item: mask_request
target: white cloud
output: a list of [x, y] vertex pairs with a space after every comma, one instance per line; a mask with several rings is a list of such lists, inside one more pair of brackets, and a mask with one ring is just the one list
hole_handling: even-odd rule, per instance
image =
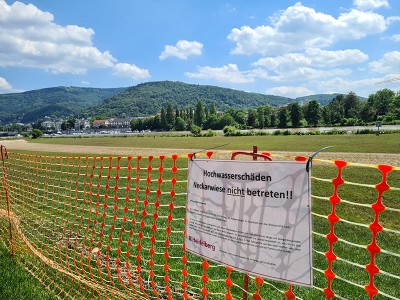
[[330, 93], [341, 93], [346, 94], [352, 91], [357, 93], [358, 95], [366, 97], [380, 89], [380, 87], [376, 85], [377, 79], [375, 78], [371, 78], [359, 80], [349, 80], [345, 78], [340, 77], [336, 77], [327, 81], [323, 81], [319, 82], [318, 87], [321, 93], [327, 93], [327, 91]]
[[[398, 85], [398, 81], [400, 81], [400, 75], [398, 74], [386, 74], [388, 75], [384, 75], [382, 78], [376, 79], [375, 85], [381, 85], [385, 84], [386, 86], [389, 85]], [[397, 87], [393, 88], [396, 90], [397, 90]]]
[[302, 96], [314, 94], [315, 93], [311, 90], [305, 87], [285, 86], [281, 86], [277, 87], [274, 87], [266, 90], [266, 93], [269, 94], [287, 97], [294, 98], [296, 98]]
[[4, 90], [8, 90], [12, 89], [11, 83], [10, 85], [5, 78], [1, 77], [0, 78], [0, 91]]
[[248, 71], [240, 71], [236, 64], [230, 64], [220, 67], [213, 67], [207, 66], [203, 67], [199, 67], [197, 73], [193, 73], [187, 72], [185, 74], [187, 77], [194, 78], [210, 79], [226, 83], [249, 83], [254, 82], [255, 78], [267, 78], [266, 72], [259, 69]]
[[199, 42], [195, 41], [179, 40], [176, 44], [175, 46], [167, 45], [165, 46], [164, 50], [159, 57], [160, 60], [163, 60], [169, 57], [176, 57], [183, 60], [187, 60], [189, 56], [198, 56], [202, 54], [203, 44]]
[[353, 3], [358, 9], [363, 10], [371, 10], [376, 9], [382, 7], [389, 7], [389, 4], [387, 0], [354, 0]]
[[94, 31], [89, 28], [85, 28], [73, 25], [65, 26], [60, 26], [53, 22], [54, 18], [52, 14], [40, 10], [31, 4], [26, 5], [20, 2], [15, 2], [10, 6], [6, 4], [3, 0], [0, 0], [0, 43], [2, 46], [0, 49], [0, 66], [4, 67], [9, 66], [15, 66], [37, 68], [44, 69], [56, 73], [68, 73], [81, 74], [86, 72], [90, 68], [105, 68], [113, 66], [115, 59], [108, 51], [102, 52], [93, 46], [92, 41]]
[[369, 11], [365, 12], [354, 9], [348, 12], [343, 13], [337, 18], [327, 14], [316, 12], [314, 9], [304, 6], [299, 2], [293, 6], [289, 7], [279, 15], [271, 19], [272, 26], [263, 25], [253, 28], [246, 26], [239, 28], [234, 28], [228, 36], [228, 39], [236, 43], [236, 47], [232, 51], [233, 54], [251, 54], [274, 55], [307, 49], [308, 48], [323, 48], [328, 47], [338, 41], [360, 39], [368, 35], [384, 32], [388, 25], [384, 17], [378, 14]]
[[256, 69], [241, 72], [236, 64], [230, 64], [220, 67], [199, 67], [197, 73], [185, 73], [186, 76], [193, 78], [213, 79], [220, 82], [231, 83], [250, 83], [255, 81], [255, 79], [261, 78], [276, 82], [285, 82], [304, 81], [308, 80], [330, 78], [338, 76], [346, 76], [351, 74], [352, 70], [348, 68], [336, 68], [334, 67], [345, 65], [364, 62], [368, 59], [368, 55], [359, 50], [355, 49], [332, 51], [328, 51], [315, 48], [305, 50], [305, 53], [290, 53], [275, 57], [270, 57], [262, 58], [252, 64]]
[[130, 78], [134, 80], [138, 80], [150, 78], [150, 74], [148, 70], [146, 69], [142, 69], [134, 65], [129, 64], [125, 63], [119, 63], [115, 65], [114, 70], [114, 74], [120, 77], [126, 77]]
[[351, 50], [329, 51], [318, 49], [309, 49], [302, 53], [289, 53], [279, 56], [262, 58], [252, 64], [254, 66], [266, 68], [270, 73], [269, 79], [277, 82], [299, 80], [306, 80], [339, 76], [345, 76], [350, 74], [351, 70], [347, 68], [339, 68], [327, 69], [329, 68], [356, 63], [363, 62], [368, 59], [367, 55], [359, 50]]
[[[54, 17], [51, 13], [42, 11], [32, 4], [26, 4], [19, 2], [15, 2], [9, 6], [4, 0], [0, 0], [0, 67], [25, 67], [42, 69], [54, 73], [61, 73], [84, 74], [90, 69], [103, 68], [115, 69], [115, 74], [120, 74], [124, 68], [117, 63], [117, 59], [113, 57], [109, 51], [101, 51], [94, 46], [92, 40], [95, 33], [91, 28], [86, 28], [73, 25], [62, 26], [54, 23]], [[130, 71], [124, 70], [129, 73], [131, 78], [142, 78], [147, 71], [138, 69], [131, 65]]]
[[21, 2], [16, 2], [10, 7], [4, 0], [0, 0], [0, 22], [5, 22], [14, 24], [37, 25], [46, 23], [51, 22], [55, 19], [51, 13], [41, 11], [31, 4], [26, 5]]
[[369, 66], [373, 72], [379, 73], [400, 74], [400, 52], [398, 51], [391, 51], [393, 52], [388, 52], [384, 54], [384, 55], [381, 60], [370, 62]]
[[341, 93], [346, 94], [352, 91], [357, 93], [358, 96], [369, 97], [367, 96], [387, 86], [377, 85], [377, 82], [381, 82], [382, 78], [370, 78], [358, 80], [352, 80], [348, 78], [342, 77], [335, 77], [328, 80], [322, 81], [323, 80], [314, 81], [310, 81], [304, 85], [294, 86], [284, 86], [274, 87], [267, 90], [266, 89], [266, 93], [271, 94], [295, 98], [296, 97], [303, 96], [320, 93], [324, 94]]
[[390, 39], [396, 42], [400, 42], [400, 34], [396, 34], [392, 36], [391, 37]]
[[300, 81], [328, 78], [336, 76], [345, 76], [350, 74], [353, 72], [349, 69], [337, 69], [323, 70], [306, 67], [303, 67], [295, 69], [281, 72], [274, 76], [269, 76], [268, 79], [277, 82]]
[[389, 26], [393, 23], [398, 22], [400, 22], [400, 16], [390, 16], [392, 17], [388, 17], [386, 20], [387, 25]]
[[355, 49], [332, 51], [328, 51], [314, 48], [305, 50], [305, 53], [288, 53], [281, 56], [262, 58], [252, 64], [256, 66], [261, 66], [276, 72], [281, 72], [285, 70], [291, 70], [300, 67], [312, 67], [316, 68], [321, 67], [332, 67], [363, 62], [368, 59], [368, 55], [359, 50]]

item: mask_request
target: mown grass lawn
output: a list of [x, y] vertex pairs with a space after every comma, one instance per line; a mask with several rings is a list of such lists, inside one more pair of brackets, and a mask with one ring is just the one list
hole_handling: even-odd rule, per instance
[[162, 135], [153, 135], [149, 134], [145, 135], [120, 137], [95, 137], [67, 138], [63, 137], [49, 138], [42, 138], [34, 140], [30, 139], [29, 142], [36, 143], [93, 146], [102, 146], [152, 148], [199, 149], [206, 149], [224, 145], [217, 149], [240, 150], [246, 150], [251, 149], [253, 145], [257, 145], [260, 149], [264, 149], [270, 151], [315, 151], [326, 146], [332, 146], [334, 147], [326, 151], [336, 152], [375, 153], [400, 153], [400, 133], [393, 134], [382, 134], [378, 136], [371, 134], [358, 135], [352, 134], [330, 135], [303, 135], [275, 136], [271, 135], [263, 136], [249, 136], [227, 137], [223, 136], [205, 137], [196, 137], [186, 136], [182, 137]]
[[20, 300], [52, 300], [57, 298], [26, 270], [22, 266], [18, 258], [12, 256], [10, 249], [5, 248], [3, 244], [0, 243], [0, 299], [9, 300], [7, 299]]

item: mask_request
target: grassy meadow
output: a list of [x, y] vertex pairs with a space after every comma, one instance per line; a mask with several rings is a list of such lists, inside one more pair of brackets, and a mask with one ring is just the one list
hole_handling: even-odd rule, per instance
[[331, 152], [378, 153], [400, 153], [400, 133], [393, 134], [381, 134], [377, 136], [373, 134], [362, 134], [358, 135], [352, 134], [322, 135], [300, 135], [276, 136], [272, 135], [260, 136], [247, 136], [227, 137], [223, 136], [205, 137], [179, 136], [170, 135], [150, 134], [134, 136], [117, 137], [72, 137], [66, 138], [62, 137], [44, 138], [29, 141], [33, 143], [41, 143], [59, 145], [72, 145], [95, 146], [153, 148], [188, 149], [206, 149], [221, 146], [217, 150], [251, 150], [253, 145], [257, 145], [259, 149], [270, 151], [297, 151], [301, 152], [306, 151], [315, 151], [326, 146], [333, 146], [333, 148], [326, 150]]
[[[137, 262], [135, 257], [136, 245], [141, 244], [143, 260], [141, 276], [148, 281], [152, 279], [159, 288], [165, 286], [165, 242], [168, 238], [165, 228], [171, 225], [169, 258], [168, 264], [174, 300], [182, 292], [181, 283], [184, 278], [180, 271], [185, 266], [181, 261], [185, 212], [186, 170], [187, 162], [185, 157], [178, 158], [177, 184], [173, 185], [173, 161], [168, 157], [161, 163], [158, 158], [154, 158], [151, 169], [146, 168], [150, 163], [147, 158], [142, 158], [140, 175], [132, 161], [132, 171], [124, 160], [118, 173], [120, 190], [112, 190], [117, 172], [115, 166], [116, 158], [113, 158], [113, 169], [108, 169], [108, 160], [94, 162], [90, 154], [82, 154], [82, 161], [65, 159], [66, 153], [45, 152], [36, 153], [46, 157], [36, 160], [25, 156], [26, 151], [15, 151], [11, 149], [16, 163], [10, 170], [10, 187], [16, 191], [12, 200], [14, 211], [22, 216], [21, 224], [32, 243], [53, 260], [68, 265], [68, 270], [77, 271], [82, 268], [87, 275], [93, 270], [93, 277], [123, 289], [115, 278], [107, 276], [111, 270], [104, 265], [98, 267], [95, 261], [81, 256], [82, 252], [58, 237], [65, 232], [74, 233], [76, 241], [80, 238], [78, 245], [92, 248], [96, 246], [96, 237], [102, 231], [105, 237], [115, 235], [109, 242], [110, 248], [104, 251], [112, 257], [120, 257], [118, 249], [125, 253], [130, 250], [133, 256], [130, 260], [133, 266]], [[370, 299], [363, 287], [369, 283], [369, 275], [365, 268], [370, 261], [370, 255], [365, 247], [372, 242], [372, 235], [368, 226], [375, 218], [371, 205], [376, 202], [378, 194], [374, 187], [383, 180], [380, 171], [372, 167], [352, 166], [344, 168], [342, 176], [346, 183], [337, 190], [342, 201], [338, 204], [335, 211], [341, 221], [335, 224], [335, 232], [339, 239], [334, 245], [334, 252], [339, 258], [333, 262], [333, 270], [339, 279], [334, 279], [332, 289], [343, 299]], [[190, 149], [206, 149], [228, 143], [219, 149], [234, 150], [251, 150], [253, 144], [266, 151], [290, 151], [313, 152], [328, 145], [333, 146], [328, 152], [381, 153], [400, 153], [400, 134], [376, 135], [267, 136], [237, 137], [184, 137], [162, 136], [73, 138], [51, 138], [32, 140], [28, 142], [61, 145], [74, 145]], [[337, 176], [337, 168], [332, 164], [317, 163], [313, 166], [313, 227], [314, 289], [294, 287], [295, 294], [301, 299], [323, 299], [327, 281], [324, 272], [328, 266], [325, 254], [330, 249], [326, 236], [332, 229], [327, 217], [333, 210], [328, 198], [333, 194], [332, 180]], [[386, 229], [378, 234], [378, 245], [385, 250], [376, 256], [376, 265], [384, 272], [375, 276], [375, 284], [381, 292], [373, 299], [400, 299], [398, 286], [400, 255], [400, 229], [400, 190], [389, 190], [384, 194], [383, 203], [387, 208], [379, 215], [379, 222]], [[0, 266], [14, 275], [8, 282], [23, 286], [22, 293], [33, 294], [38, 293], [38, 284], [30, 285], [31, 279], [21, 266], [20, 261], [32, 271], [24, 251], [24, 245], [20, 245], [21, 260], [10, 259], [10, 251], [3, 245], [0, 249]], [[212, 263], [206, 274], [210, 279], [207, 285], [210, 295], [209, 299], [225, 299], [227, 270]], [[194, 293], [201, 294], [203, 269], [202, 260], [188, 253], [187, 280], [190, 290]], [[282, 292], [288, 289], [288, 284], [266, 281], [260, 292], [263, 299], [286, 299]], [[141, 192], [135, 195], [134, 190], [129, 198], [147, 199], [146, 203], [132, 201], [121, 204], [119, 209], [115, 212], [113, 196], [125, 200], [128, 178], [132, 177], [132, 190], [138, 188]], [[231, 273], [233, 299], [241, 299], [242, 274], [235, 271]], [[89, 292], [73, 293], [74, 283], [67, 291], [62, 291], [62, 286], [50, 288], [62, 298], [90, 296]], [[387, 180], [390, 186], [400, 189], [400, 170], [389, 172]], [[124, 204], [128, 212], [137, 211], [135, 224], [124, 221]], [[174, 198], [173, 219], [169, 221], [171, 187], [177, 193]], [[52, 299], [53, 295], [44, 288], [39, 293], [38, 299]], [[0, 237], [5, 238], [7, 234], [6, 222], [1, 222]], [[107, 201], [108, 206], [103, 208], [102, 200], [94, 195], [110, 195]], [[10, 289], [3, 291], [0, 287], [0, 300], [9, 298]], [[255, 281], [250, 280], [249, 293], [254, 293], [256, 289]], [[133, 245], [131, 251], [127, 243], [119, 243], [116, 233], [123, 241], [130, 240]], [[129, 234], [130, 230], [143, 233], [143, 238]], [[157, 230], [153, 229], [155, 213], [162, 217], [157, 219]], [[4, 208], [4, 191], [0, 195], [0, 208]], [[159, 195], [155, 192], [159, 189], [166, 193]], [[47, 281], [57, 276], [48, 274]], [[39, 224], [27, 220], [41, 220]], [[107, 224], [102, 230], [101, 221]], [[153, 191], [146, 195], [146, 188]], [[133, 180], [137, 176], [141, 177], [139, 181]], [[163, 173], [160, 184], [160, 169]], [[104, 237], [103, 246], [108, 243]], [[154, 263], [153, 267], [149, 262], [150, 258]], [[154, 236], [156, 244], [150, 240]], [[146, 226], [139, 225], [142, 220]], [[115, 229], [125, 228], [123, 232]]]
[[0, 244], [0, 295], [1, 299], [30, 300], [35, 300], [39, 299], [46, 300], [58, 299], [35, 278], [26, 270], [23, 267], [17, 257], [12, 257], [10, 254], [10, 250], [3, 246], [5, 245]]

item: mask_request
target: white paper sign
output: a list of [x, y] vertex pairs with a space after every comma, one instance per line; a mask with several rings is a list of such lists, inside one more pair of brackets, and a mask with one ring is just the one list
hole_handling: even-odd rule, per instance
[[312, 260], [310, 176], [305, 163], [284, 161], [279, 162], [251, 161], [229, 161], [196, 159], [189, 161], [189, 171], [187, 201], [186, 247], [188, 251], [245, 272], [273, 279], [312, 287]]

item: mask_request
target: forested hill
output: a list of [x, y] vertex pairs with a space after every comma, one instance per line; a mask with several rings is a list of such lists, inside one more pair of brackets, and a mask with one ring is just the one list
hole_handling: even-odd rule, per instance
[[247, 92], [214, 86], [189, 84], [180, 82], [163, 81], [143, 83], [135, 86], [122, 88], [94, 88], [72, 87], [54, 87], [18, 93], [6, 94], [0, 94], [0, 119], [2, 124], [21, 122], [26, 123], [40, 121], [46, 116], [64, 119], [72, 115], [90, 117], [98, 116], [115, 117], [127, 116], [128, 117], [153, 115], [160, 112], [161, 108], [170, 104], [177, 109], [192, 107], [200, 100], [207, 106], [214, 100], [218, 111], [224, 111], [229, 108], [246, 109], [254, 108], [267, 104], [277, 107], [296, 101], [318, 100], [322, 105], [333, 99], [336, 95], [315, 95], [294, 99], [284, 97]]
[[[334, 98], [340, 94], [334, 93], [336, 94], [319, 94], [301, 97], [296, 98], [295, 101], [300, 103], [304, 103], [308, 101], [314, 100], [318, 102], [321, 106], [323, 106], [331, 102], [333, 98]], [[359, 97], [361, 99], [365, 99], [360, 97]]]
[[163, 81], [161, 82], [150, 82], [141, 84], [128, 88], [122, 92], [106, 100], [101, 104], [95, 107], [88, 109], [85, 114], [95, 115], [118, 116], [123, 112], [127, 116], [148, 116], [160, 112], [161, 108], [170, 104], [175, 108], [195, 107], [197, 102], [200, 100], [206, 105], [214, 101], [218, 110], [223, 111], [231, 107], [239, 109], [247, 109], [267, 104], [274, 106], [279, 106], [294, 101], [293, 99], [284, 97], [247, 92], [214, 86], [189, 84], [180, 82]]
[[25, 123], [34, 122], [46, 116], [63, 117], [76, 114], [84, 108], [100, 104], [104, 100], [124, 90], [126, 88], [93, 88], [71, 87], [54, 87], [18, 93], [4, 94], [0, 94], [0, 119], [2, 123], [17, 122]]

